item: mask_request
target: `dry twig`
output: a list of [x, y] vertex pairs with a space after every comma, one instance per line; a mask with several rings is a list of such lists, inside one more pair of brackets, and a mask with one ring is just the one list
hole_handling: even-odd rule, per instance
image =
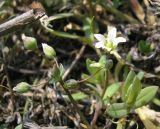
[[23, 27], [36, 21], [43, 17], [45, 14], [45, 12], [43, 10], [39, 9], [34, 9], [30, 10], [10, 20], [0, 25], [0, 36], [2, 36], [14, 31], [18, 29], [21, 29]]

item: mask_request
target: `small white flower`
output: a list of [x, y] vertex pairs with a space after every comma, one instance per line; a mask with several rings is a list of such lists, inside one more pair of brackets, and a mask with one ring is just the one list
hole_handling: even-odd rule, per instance
[[114, 27], [109, 26], [108, 28], [108, 32], [107, 39], [104, 35], [100, 34], [94, 34], [94, 36], [97, 40], [98, 42], [95, 43], [95, 47], [98, 48], [106, 49], [108, 51], [115, 50], [117, 47], [118, 43], [122, 42], [126, 42], [126, 39], [123, 37], [116, 37], [117, 29]]

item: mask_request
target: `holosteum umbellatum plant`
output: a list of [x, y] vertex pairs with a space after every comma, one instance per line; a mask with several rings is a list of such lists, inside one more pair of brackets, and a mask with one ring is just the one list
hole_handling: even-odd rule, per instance
[[[85, 97], [94, 96], [96, 101], [100, 106], [102, 108], [106, 108], [106, 112], [113, 118], [122, 118], [127, 116], [131, 111], [135, 109], [143, 106], [149, 103], [154, 97], [158, 89], [158, 86], [148, 86], [143, 88], [143, 84], [140, 82], [143, 78], [143, 73], [141, 72], [137, 74], [132, 70], [128, 73], [127, 77], [124, 81], [124, 83], [115, 81], [110, 82], [111, 74], [111, 69], [113, 65], [113, 61], [107, 57], [110, 54], [114, 54], [119, 61], [125, 61], [121, 57], [117, 52], [118, 44], [122, 42], [126, 42], [126, 39], [122, 37], [116, 37], [116, 31], [117, 31], [115, 27], [109, 27], [108, 35], [94, 34], [94, 36], [98, 41], [94, 43], [95, 48], [101, 50], [105, 54], [100, 57], [99, 61], [95, 61], [88, 59], [86, 61], [86, 67], [89, 73], [90, 74], [82, 74], [83, 81], [77, 81], [74, 79], [70, 79], [66, 81], [63, 81], [62, 77], [65, 71], [63, 65], [58, 63], [56, 59], [56, 53], [54, 49], [50, 46], [44, 43], [42, 44], [43, 52], [46, 58], [50, 60], [55, 60], [55, 66], [50, 76], [49, 82], [54, 82], [58, 87], [59, 83], [63, 88], [68, 96], [67, 98], [74, 106], [76, 111], [80, 116], [81, 120], [86, 126], [86, 128], [91, 129], [91, 127], [89, 123], [81, 112], [77, 104], [77, 100], [81, 100], [87, 98]], [[78, 86], [78, 83], [84, 83], [93, 90], [90, 95], [87, 95], [82, 92], [76, 93], [71, 94], [69, 90], [73, 88]], [[32, 91], [33, 86], [25, 82], [21, 82], [12, 89], [18, 93], [23, 93], [28, 91]], [[24, 44], [27, 49], [33, 50], [38, 49], [36, 39], [24, 36], [23, 40]], [[121, 102], [117, 101], [117, 95], [121, 97]], [[30, 47], [34, 47], [33, 49]], [[32, 44], [25, 44], [30, 43]]]

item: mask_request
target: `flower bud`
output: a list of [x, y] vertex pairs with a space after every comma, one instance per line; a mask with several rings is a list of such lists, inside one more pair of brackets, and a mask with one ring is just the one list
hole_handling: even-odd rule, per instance
[[22, 37], [23, 43], [25, 48], [29, 50], [34, 50], [38, 48], [37, 45], [37, 40], [33, 37], [31, 37], [25, 36], [23, 33]]
[[13, 91], [15, 91], [19, 93], [25, 93], [31, 90], [31, 85], [29, 85], [29, 84], [25, 82], [22, 82], [18, 84], [17, 83], [16, 87], [13, 88]]
[[42, 43], [43, 53], [44, 51], [45, 56], [51, 59], [55, 57], [56, 55], [56, 53], [54, 49], [50, 46], [44, 43]]
[[68, 88], [73, 88], [77, 86], [78, 84], [78, 82], [77, 81], [73, 79], [70, 79], [65, 82], [65, 87]]

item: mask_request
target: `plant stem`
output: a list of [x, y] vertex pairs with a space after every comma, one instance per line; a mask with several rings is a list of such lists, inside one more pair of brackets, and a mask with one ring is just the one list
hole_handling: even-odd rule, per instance
[[64, 87], [64, 83], [61, 79], [60, 84], [61, 85], [68, 96], [75, 109], [80, 116], [80, 117], [82, 121], [87, 127], [87, 129], [92, 129], [90, 125], [80, 110], [77, 104], [77, 103], [72, 96], [67, 88]]
[[42, 23], [42, 26], [51, 34], [55, 36], [55, 35], [61, 37], [65, 38], [76, 39], [81, 41], [85, 43], [91, 43], [91, 40], [88, 38], [82, 36], [74, 35], [76, 34], [71, 34], [64, 32], [56, 31], [48, 27], [46, 27], [48, 26]]
[[94, 15], [94, 10], [92, 2], [92, 0], [88, 0], [88, 2], [90, 10], [90, 17], [92, 18]]
[[111, 13], [116, 15], [116, 16], [124, 21], [126, 21], [132, 24], [140, 23], [137, 21], [137, 20], [130, 16], [121, 12], [112, 6], [107, 5], [109, 4], [103, 3], [101, 4], [103, 8], [104, 7], [108, 12], [112, 12]]
[[12, 111], [14, 111], [14, 93], [12, 88], [12, 84], [10, 78], [8, 70], [8, 66], [7, 68], [8, 64], [7, 62], [6, 53], [4, 51], [4, 43], [2, 43], [2, 53], [4, 61], [4, 69], [6, 76], [8, 84], [8, 89], [11, 95], [12, 107], [13, 107]]
[[109, 73], [108, 69], [106, 72], [105, 70], [105, 77], [106, 75], [105, 82], [105, 83], [103, 91], [101, 95], [102, 100], [104, 96], [108, 85], [107, 86], [108, 83]]
[[23, 119], [25, 119], [25, 114], [27, 113], [30, 101], [28, 97], [26, 99], [25, 105], [23, 109]]

